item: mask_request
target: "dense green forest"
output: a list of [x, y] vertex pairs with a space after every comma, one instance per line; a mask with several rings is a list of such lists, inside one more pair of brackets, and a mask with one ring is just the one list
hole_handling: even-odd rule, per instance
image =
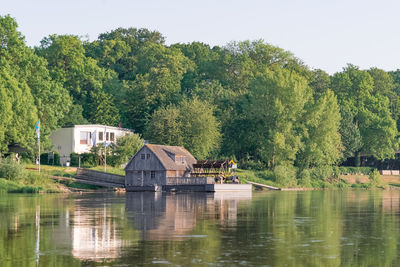
[[199, 159], [222, 157], [234, 158], [246, 164], [271, 169], [296, 166], [299, 170], [339, 164], [348, 158], [370, 155], [379, 160], [393, 159], [400, 143], [398, 133], [400, 110], [400, 70], [388, 72], [375, 68], [364, 70], [350, 64], [331, 76], [322, 70], [309, 68], [291, 53], [261, 40], [232, 42], [224, 46], [210, 46], [200, 42], [166, 45], [164, 36], [158, 32], [145, 29], [121, 28], [99, 35], [97, 39], [91, 42], [74, 35], [51, 35], [42, 39], [40, 46], [32, 48], [27, 46], [15, 20], [9, 16], [2, 16], [0, 20], [0, 152], [7, 152], [8, 145], [17, 143], [32, 150], [36, 146], [34, 124], [40, 117], [42, 146], [44, 150], [51, 148], [48, 136], [56, 128], [72, 124], [97, 123], [130, 128], [152, 143], [183, 145]]

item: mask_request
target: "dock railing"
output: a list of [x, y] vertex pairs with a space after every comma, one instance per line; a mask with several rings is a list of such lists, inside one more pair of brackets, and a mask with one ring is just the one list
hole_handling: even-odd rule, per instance
[[200, 185], [211, 184], [215, 184], [215, 181], [213, 177], [167, 177], [166, 180], [166, 185]]

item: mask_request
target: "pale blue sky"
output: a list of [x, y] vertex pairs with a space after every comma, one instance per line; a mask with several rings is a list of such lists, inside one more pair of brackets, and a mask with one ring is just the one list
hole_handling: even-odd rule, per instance
[[166, 38], [167, 43], [200, 41], [213, 45], [224, 45], [230, 41], [262, 39], [292, 52], [312, 68], [320, 68], [332, 73], [339, 71], [349, 62], [364, 68], [377, 67], [387, 70], [394, 70], [400, 67], [400, 1], [382, 0], [378, 1], [362, 0], [305, 0], [301, 1], [291, 0], [260, 1], [256, 0], [239, 1], [233, 0], [203, 0], [199, 1], [155, 0], [130, 1], [126, 0], [33, 0], [0, 0], [0, 15], [8, 14], [17, 19], [20, 31], [25, 35], [27, 44], [31, 46], [38, 45], [43, 37], [53, 33], [62, 34], [88, 35], [90, 40], [96, 39], [98, 34], [120, 27], [141, 27], [160, 31]]

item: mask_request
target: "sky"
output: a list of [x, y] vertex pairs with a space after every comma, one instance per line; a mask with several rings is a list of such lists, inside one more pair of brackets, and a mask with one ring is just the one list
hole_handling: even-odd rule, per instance
[[262, 39], [266, 42], [290, 51], [312, 69], [322, 69], [331, 74], [341, 71], [349, 62], [363, 69], [377, 67], [387, 71], [400, 69], [400, 1], [388, 0], [273, 0], [248, 0], [244, 1], [230, 0], [200, 0], [196, 1], [184, 0], [58, 0], [0, 0], [0, 15], [10, 15], [17, 20], [19, 30], [24, 36], [28, 46], [38, 46], [42, 38], [52, 34], [71, 34], [88, 37], [90, 41], [95, 40], [100, 33], [108, 32], [119, 27], [145, 28], [161, 32], [168, 44], [198, 41], [212, 45], [224, 46], [231, 41], [256, 40]]

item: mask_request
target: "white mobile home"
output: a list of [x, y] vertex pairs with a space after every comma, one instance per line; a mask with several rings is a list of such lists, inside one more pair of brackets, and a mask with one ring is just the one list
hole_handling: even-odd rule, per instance
[[72, 152], [80, 154], [81, 153], [89, 152], [91, 148], [97, 144], [106, 142], [109, 143], [115, 143], [117, 138], [124, 136], [124, 135], [133, 133], [132, 130], [122, 128], [103, 125], [97, 125], [90, 124], [86, 125], [77, 125], [58, 129], [51, 134], [50, 138], [55, 150], [60, 153], [60, 163], [63, 164], [70, 160], [70, 155]]

